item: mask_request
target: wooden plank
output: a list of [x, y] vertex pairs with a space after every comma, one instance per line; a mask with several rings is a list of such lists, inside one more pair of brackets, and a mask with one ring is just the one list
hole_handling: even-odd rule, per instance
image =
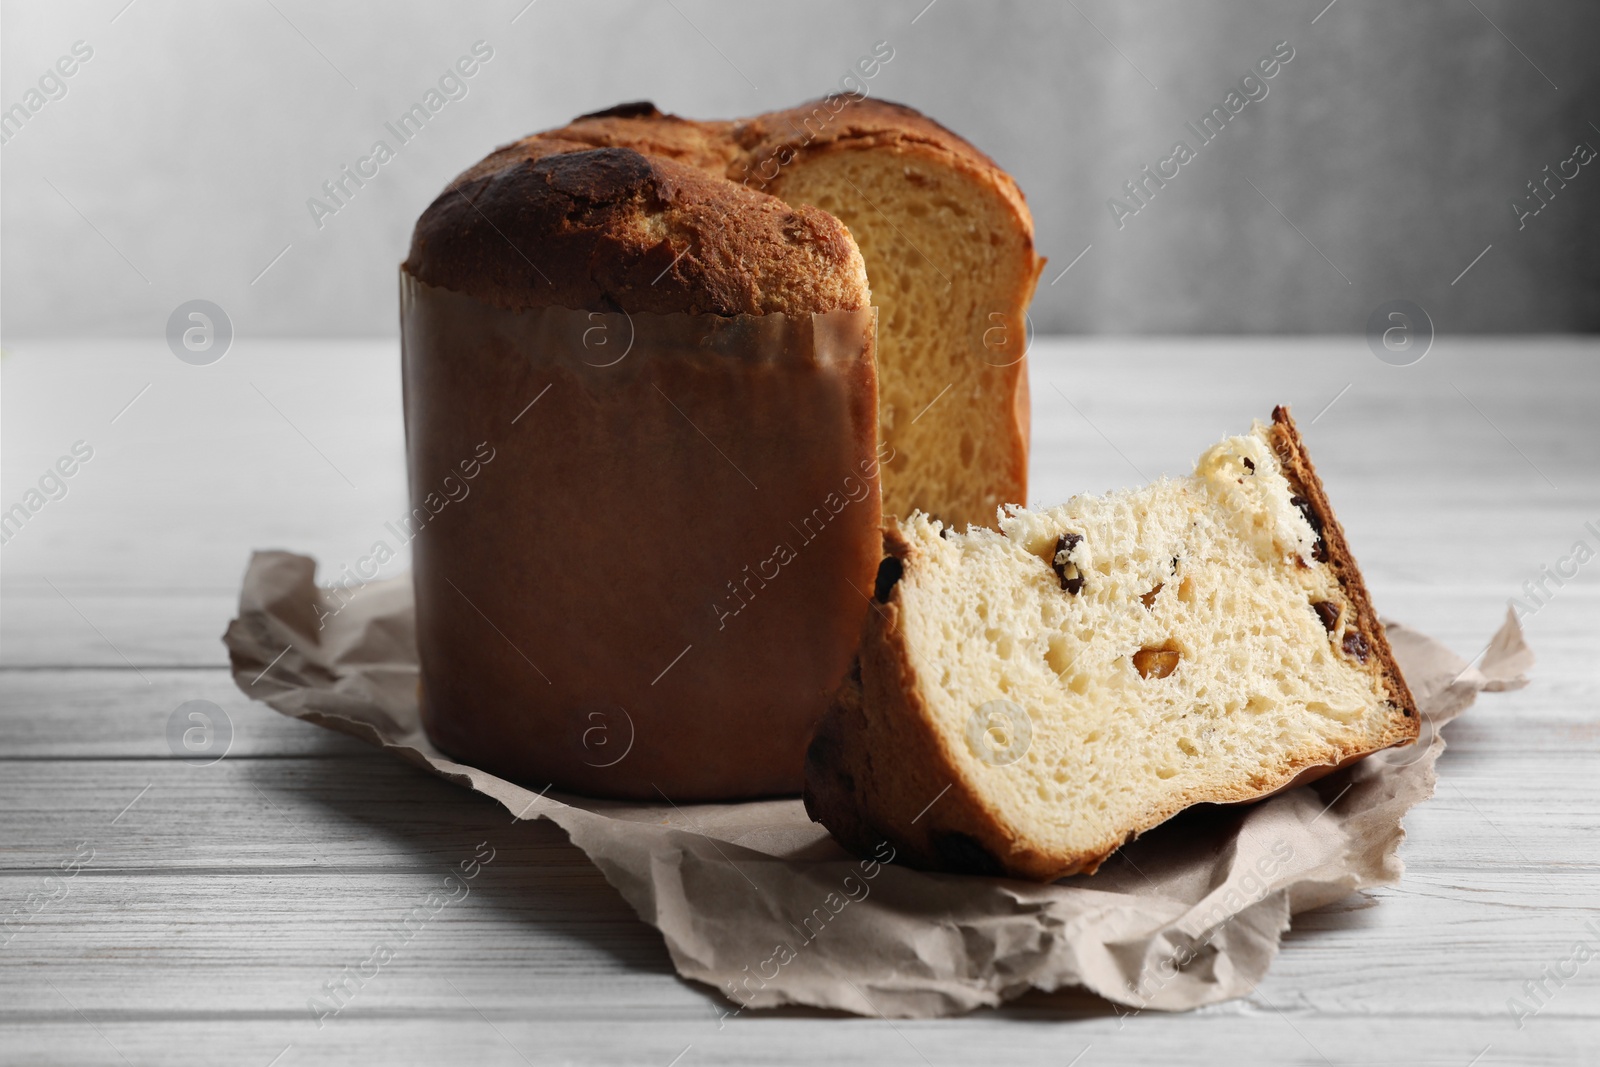
[[[620, 1009], [712, 999], [674, 979], [663, 943], [613, 894], [601, 894], [583, 867], [511, 866], [494, 859], [471, 882], [470, 894], [406, 930], [401, 921], [476, 845], [469, 843], [416, 870], [351, 870], [346, 879], [301, 872], [76, 875], [65, 896], [11, 929], [1, 1017], [58, 1014], [61, 1006], [43, 977], [81, 989], [98, 1011], [150, 1016], [166, 1012], [305, 1016], [312, 997], [338, 1005], [324, 985], [371, 956], [377, 944], [392, 944], [395, 958], [349, 997], [359, 1009], [392, 1015], [453, 1009], [439, 974], [468, 974], [483, 989], [478, 1006], [511, 1016], [617, 1013]], [[1287, 990], [1297, 1012], [1371, 1016], [1402, 1015], [1498, 1016], [1546, 966], [1570, 958], [1575, 942], [1598, 940], [1583, 924], [1594, 919], [1597, 878], [1546, 879], [1538, 871], [1499, 876], [1494, 888], [1423, 875], [1409, 888], [1369, 891], [1366, 907], [1334, 909], [1303, 918], [1274, 965], [1268, 988]], [[1585, 966], [1559, 991], [1559, 1015], [1600, 1020], [1600, 977]], [[603, 990], [607, 1006], [583, 1006]]]
[[[455, 1018], [352, 1016], [319, 1032], [275, 1019], [96, 1020], [93, 1028], [81, 1019], [24, 1023], [13, 1027], [18, 1063], [125, 1066], [131, 1063], [214, 1064], [222, 1061], [262, 1067], [292, 1067], [309, 1063], [541, 1065], [570, 1063], [608, 1067], [700, 1067], [707, 1064], [762, 1066], [797, 1063], [951, 1064], [1002, 1063], [1066, 1065], [1082, 1054], [1075, 1067], [1225, 1064], [1234, 1067], [1346, 1064], [1431, 1064], [1466, 1067], [1490, 1045], [1476, 1066], [1573, 1067], [1592, 1046], [1591, 1020], [1542, 1015], [1522, 1033], [1509, 1032], [1499, 1019], [1305, 1017], [1275, 1010], [1262, 999], [1247, 1014], [1076, 1019], [1036, 1010], [985, 1013], [957, 1021], [888, 1021], [798, 1015], [735, 1019], [719, 1030], [710, 1012], [615, 1012], [610, 1016], [512, 1018], [489, 1011]], [[449, 977], [467, 1000], [477, 1000], [477, 990], [458, 974]]]
[[53, 870], [82, 840], [94, 849], [94, 870], [317, 868], [340, 880], [358, 866], [398, 869], [431, 864], [488, 837], [505, 841], [504, 864], [586, 863], [579, 851], [567, 849], [564, 833], [545, 823], [515, 825], [501, 806], [375, 750], [339, 758], [228, 759], [200, 768], [176, 759], [9, 761], [0, 784], [0, 872]]
[[[375, 751], [369, 756], [338, 759], [229, 759], [205, 768], [173, 760], [16, 761], [5, 763], [0, 788], [0, 870], [21, 871], [50, 869], [82, 839], [94, 845], [98, 869], [319, 867], [332, 871], [360, 867], [413, 865], [418, 854], [432, 855], [471, 843], [510, 819], [497, 804]], [[1446, 752], [1441, 792], [1410, 815], [1413, 855], [1430, 866], [1475, 870], [1514, 868], [1530, 863], [1600, 871], [1587, 835], [1600, 831], [1600, 782], [1590, 773], [1600, 746], [1593, 730], [1576, 736], [1512, 720], [1483, 724], [1480, 734]]]
[[82, 666], [144, 669], [150, 667], [226, 667], [228, 660], [221, 638], [229, 620], [237, 614], [238, 589], [194, 592], [147, 590], [98, 592], [66, 587], [61, 590], [22, 588], [5, 592], [5, 613], [0, 618], [0, 668]]
[[48, 502], [5, 547], [7, 592], [20, 586], [48, 591], [45, 579], [81, 590], [134, 588], [235, 590], [251, 547], [297, 546], [329, 558], [346, 558], [345, 547], [364, 550], [384, 520], [405, 513], [405, 476], [397, 341], [265, 341], [240, 335], [225, 359], [201, 369], [175, 361], [162, 341], [22, 341], [7, 350], [3, 469], [7, 492], [19, 494], [78, 439], [95, 453], [70, 480], [66, 497]]
[[208, 701], [221, 709], [232, 738], [226, 758], [359, 756], [372, 752], [371, 747], [349, 737], [283, 716], [248, 698], [234, 682], [229, 672], [220, 668], [177, 670], [146, 667], [141, 670], [62, 668], [0, 671], [0, 760], [28, 759], [195, 758], [185, 749], [174, 750], [167, 733], [172, 718], [188, 723], [178, 708], [190, 701]]

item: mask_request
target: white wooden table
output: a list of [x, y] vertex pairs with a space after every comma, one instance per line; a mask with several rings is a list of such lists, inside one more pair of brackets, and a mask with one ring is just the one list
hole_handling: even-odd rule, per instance
[[[1103, 1001], [1070, 990], [955, 1019], [890, 1022], [805, 1011], [748, 1012], [719, 1026], [719, 995], [675, 978], [660, 940], [548, 823], [513, 825], [500, 808], [349, 740], [282, 717], [236, 692], [219, 640], [250, 548], [283, 547], [313, 553], [329, 571], [360, 556], [405, 507], [396, 342], [239, 342], [213, 367], [181, 365], [158, 338], [150, 343], [14, 342], [4, 358], [3, 503], [8, 508], [80, 439], [94, 454], [3, 548], [0, 623], [0, 924], [0, 1062], [68, 1064], [551, 1063], [680, 1064], [844, 1061], [919, 1064], [1527, 1064], [1600, 1062], [1600, 957], [1581, 964], [1519, 1029], [1507, 1006], [1551, 967], [1563, 971], [1581, 939], [1600, 945], [1600, 560], [1589, 562], [1524, 622], [1539, 661], [1528, 689], [1485, 696], [1450, 732], [1439, 794], [1409, 816], [1405, 882], [1299, 918], [1269, 978], [1251, 997], [1185, 1015], [1120, 1017]], [[1507, 599], [1584, 540], [1600, 549], [1600, 343], [1590, 340], [1442, 339], [1418, 365], [1384, 366], [1360, 339], [1040, 340], [1034, 349], [1034, 502], [1185, 471], [1204, 445], [1291, 401], [1382, 609], [1474, 655], [1502, 620]], [[441, 912], [338, 1018], [318, 1029], [307, 1002], [482, 840], [497, 850], [468, 899]], [[220, 704], [235, 733], [228, 757], [201, 768], [175, 757], [167, 721], [183, 701]]]

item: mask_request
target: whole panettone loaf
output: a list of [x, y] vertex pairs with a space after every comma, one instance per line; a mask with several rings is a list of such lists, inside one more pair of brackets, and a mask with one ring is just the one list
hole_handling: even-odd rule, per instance
[[467, 458], [494, 454], [459, 505], [439, 506], [413, 548], [424, 724], [442, 749], [508, 777], [602, 795], [717, 799], [799, 791], [806, 740], [853, 655], [879, 551], [880, 483], [887, 508], [923, 507], [956, 521], [992, 522], [998, 504], [1023, 499], [1027, 432], [1024, 310], [1039, 269], [1025, 207], [1009, 178], [963, 141], [908, 109], [845, 97], [748, 122], [693, 123], [630, 104], [500, 148], [456, 179], [419, 218], [401, 284], [408, 453], [413, 506], [424, 517]]

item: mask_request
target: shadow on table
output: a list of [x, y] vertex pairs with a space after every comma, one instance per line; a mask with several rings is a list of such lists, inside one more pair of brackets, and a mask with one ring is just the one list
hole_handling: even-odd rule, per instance
[[[335, 842], [347, 837], [368, 853], [388, 854], [385, 871], [447, 874], [490, 847], [494, 856], [471, 882], [472, 907], [491, 911], [487, 921], [532, 927], [547, 936], [579, 941], [615, 965], [639, 974], [671, 976], [706, 999], [708, 1014], [718, 1016], [737, 1007], [712, 986], [677, 976], [659, 932], [643, 921], [559, 827], [545, 820], [515, 821], [489, 797], [467, 791], [375, 750], [345, 751], [333, 758], [288, 762], [272, 760], [246, 762], [255, 785], [282, 808], [313, 811], [322, 822], [318, 837]], [[1170, 853], [1216, 839], [1218, 824], [1242, 818], [1242, 809], [1201, 805], [1160, 826], [1112, 857], [1094, 878], [1097, 888], [1113, 890], [1141, 879], [1139, 855], [1150, 850]], [[1059, 1022], [1139, 1014], [1084, 990], [1075, 988], [1051, 992], [1033, 991], [990, 1011], [1003, 1019]], [[1362, 925], [1366, 899], [1359, 897], [1297, 917], [1287, 943]], [[510, 942], [493, 946], [496, 967], [548, 964], [547, 945]], [[853, 1018], [851, 1013], [795, 1006], [744, 1010], [738, 1018]]]
[[[382, 870], [447, 876], [492, 849], [492, 857], [469, 882], [471, 908], [491, 910], [488, 920], [529, 926], [559, 938], [579, 940], [622, 967], [653, 974], [675, 974], [659, 933], [643, 922], [559, 827], [545, 820], [515, 821], [492, 799], [462, 789], [382, 753], [368, 749], [331, 759], [243, 762], [256, 786], [281, 809], [308, 812], [321, 821], [318, 838], [359, 841], [362, 852], [389, 855]], [[532, 944], [495, 946], [500, 964], [521, 947], [534, 960]]]

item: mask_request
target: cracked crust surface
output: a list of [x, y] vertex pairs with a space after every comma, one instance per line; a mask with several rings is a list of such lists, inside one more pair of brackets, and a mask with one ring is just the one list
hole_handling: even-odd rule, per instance
[[601, 146], [537, 135], [498, 150], [455, 180], [425, 211], [416, 225], [406, 269], [424, 283], [464, 293], [503, 309], [556, 306], [578, 310], [739, 315], [820, 313], [867, 308], [871, 299], [860, 254], [843, 223], [815, 207], [790, 207], [778, 199], [731, 183], [689, 163], [620, 146]]
[[840, 94], [743, 120], [692, 120], [661, 112], [648, 102], [634, 102], [581, 116], [567, 126], [533, 136], [596, 146], [620, 146], [693, 165], [751, 189], [770, 192], [780, 188], [786, 167], [799, 158], [873, 146], [931, 155], [997, 189], [1010, 203], [1031, 235], [1032, 222], [1021, 191], [1007, 172], [968, 141], [911, 107], [878, 99]]
[[422, 282], [470, 294], [500, 308], [563, 306], [581, 310], [746, 314], [823, 312], [866, 307], [871, 299], [860, 254], [844, 225], [827, 213], [805, 205], [791, 207], [776, 197], [787, 165], [796, 158], [867, 147], [886, 147], [927, 153], [988, 185], [1010, 203], [1031, 238], [1032, 222], [1021, 193], [1008, 173], [963, 139], [909, 107], [873, 99], [838, 96], [740, 121], [697, 121], [663, 113], [646, 101], [618, 105], [500, 147], [454, 180], [420, 217], [405, 267]]

